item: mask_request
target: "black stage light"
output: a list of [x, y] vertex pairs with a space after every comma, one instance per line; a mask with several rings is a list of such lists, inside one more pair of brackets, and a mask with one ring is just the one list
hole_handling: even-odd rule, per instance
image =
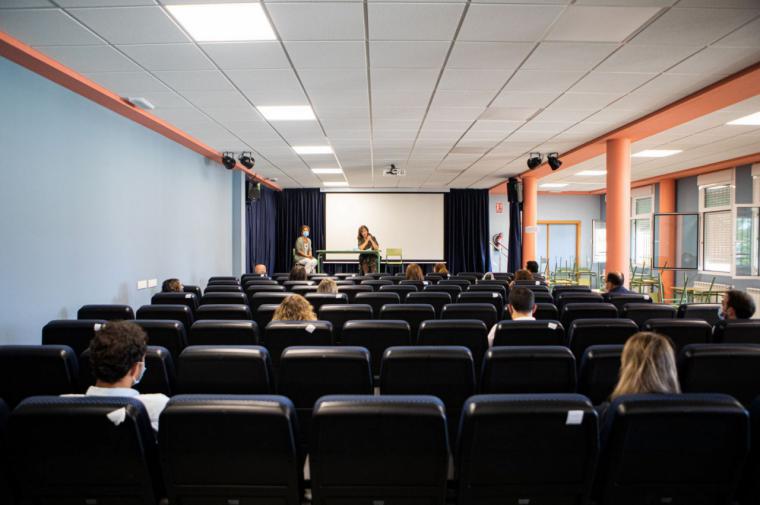
[[550, 153], [547, 155], [547, 159], [548, 163], [553, 171], [557, 170], [562, 165], [562, 161], [558, 158], [558, 153], [554, 152], [555, 153]]
[[255, 164], [255, 160], [253, 157], [251, 152], [244, 152], [240, 154], [238, 159], [242, 165], [249, 169], [253, 168]]
[[532, 152], [527, 162], [527, 165], [530, 170], [537, 168], [542, 162], [542, 157], [541, 153], [537, 152]]
[[224, 152], [222, 158], [222, 162], [225, 167], [229, 170], [231, 170], [235, 167], [237, 162], [236, 161], [234, 157], [234, 153], [230, 152]]

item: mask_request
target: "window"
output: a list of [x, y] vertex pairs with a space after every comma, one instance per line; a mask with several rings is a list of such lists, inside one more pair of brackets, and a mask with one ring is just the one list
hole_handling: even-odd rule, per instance
[[652, 236], [651, 229], [652, 197], [650, 196], [632, 198], [632, 208], [631, 231], [630, 245], [631, 249], [630, 253], [633, 264], [641, 268], [646, 268], [646, 265], [651, 266], [652, 258]]
[[721, 185], [719, 186], [708, 187], [704, 189], [704, 207], [707, 208], [726, 207], [731, 205], [731, 185]]
[[740, 276], [755, 276], [760, 275], [759, 239], [760, 237], [760, 209], [755, 207], [736, 207], [736, 234], [735, 263], [735, 275]]
[[732, 239], [732, 213], [729, 209], [725, 211], [705, 212], [703, 215], [703, 269], [707, 271], [722, 272], [730, 273], [731, 269], [731, 261], [733, 244]]

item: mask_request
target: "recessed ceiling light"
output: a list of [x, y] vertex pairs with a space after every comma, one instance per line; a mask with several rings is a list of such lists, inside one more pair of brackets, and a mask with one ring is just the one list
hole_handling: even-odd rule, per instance
[[269, 121], [286, 121], [309, 120], [316, 120], [312, 107], [307, 105], [305, 106], [258, 106], [257, 108], [262, 115]]
[[580, 176], [599, 176], [606, 175], [606, 170], [584, 170], [575, 174], [575, 175]]
[[742, 117], [732, 121], [728, 122], [727, 125], [760, 125], [760, 112], [756, 112], [758, 113], [751, 114], [747, 116]]
[[305, 154], [303, 155], [312, 154], [332, 154], [333, 150], [331, 146], [327, 145], [306, 145], [304, 146], [293, 146], [294, 151], [299, 154]]
[[276, 40], [274, 32], [260, 4], [256, 3], [200, 4], [186, 5], [167, 5], [166, 8], [196, 42]]
[[538, 186], [541, 188], [560, 188], [568, 186], [568, 183], [545, 183]]
[[632, 155], [632, 157], [643, 158], [655, 158], [666, 157], [674, 155], [682, 152], [682, 150], [653, 149], [641, 151]]
[[338, 182], [323, 182], [323, 185], [327, 187], [345, 187], [349, 186], [349, 183], [345, 181], [342, 181]]
[[341, 168], [313, 168], [311, 169], [314, 174], [342, 174], [343, 172]]

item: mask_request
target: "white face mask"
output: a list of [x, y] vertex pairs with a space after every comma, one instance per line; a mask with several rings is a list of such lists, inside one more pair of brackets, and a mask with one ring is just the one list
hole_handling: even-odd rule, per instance
[[142, 379], [144, 376], [147, 369], [147, 365], [145, 361], [141, 361], [140, 363], [142, 364], [142, 369], [140, 374], [135, 381], [134, 380], [133, 386], [139, 384]]

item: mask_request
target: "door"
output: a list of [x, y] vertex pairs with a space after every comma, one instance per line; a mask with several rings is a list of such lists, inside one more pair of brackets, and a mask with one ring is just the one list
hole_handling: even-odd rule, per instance
[[537, 252], [541, 259], [541, 268], [545, 269], [548, 262], [549, 270], [553, 272], [560, 269], [574, 269], [579, 257], [579, 251], [580, 221], [538, 221]]

